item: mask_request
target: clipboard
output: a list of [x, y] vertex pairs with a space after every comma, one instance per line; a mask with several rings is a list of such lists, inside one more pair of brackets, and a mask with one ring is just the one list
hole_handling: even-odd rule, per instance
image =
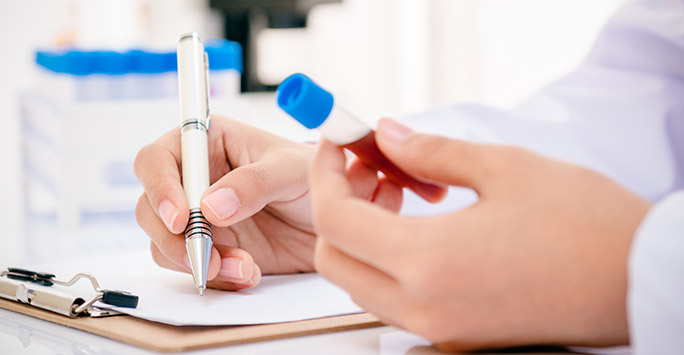
[[[53, 274], [16, 268], [10, 268], [0, 273], [0, 307], [12, 311], [109, 338], [121, 342], [159, 352], [180, 352], [236, 344], [373, 327], [383, 325], [374, 315], [362, 313], [297, 321], [254, 325], [212, 326], [178, 326], [146, 320], [97, 306], [98, 300], [105, 304], [136, 308], [139, 297], [125, 291], [114, 291], [101, 288], [92, 274], [79, 273], [68, 281], [59, 281]], [[82, 298], [52, 288], [53, 285], [72, 286], [78, 279], [88, 279], [93, 286], [94, 296]]]
[[362, 313], [290, 322], [258, 325], [234, 326], [175, 326], [146, 320], [127, 315], [101, 318], [86, 317], [82, 318], [72, 318], [28, 305], [0, 298], [0, 308], [20, 313], [129, 344], [158, 352], [179, 352], [246, 343], [310, 335], [383, 326], [378, 318], [368, 313]]

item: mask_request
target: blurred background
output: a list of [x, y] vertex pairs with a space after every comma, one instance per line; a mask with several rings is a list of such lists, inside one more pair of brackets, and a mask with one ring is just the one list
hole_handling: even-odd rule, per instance
[[[304, 72], [335, 93], [337, 101], [371, 124], [380, 117], [412, 114], [433, 106], [472, 101], [508, 109], [538, 89], [579, 65], [600, 29], [625, 0], [264, 0], [26, 0], [0, 2], [0, 41], [4, 46], [0, 60], [0, 187], [0, 263], [2, 267], [27, 260], [50, 261], [79, 255], [147, 247], [148, 239], [136, 226], [132, 210], [141, 191], [131, 171], [136, 150], [178, 124], [175, 75], [164, 60], [175, 52], [175, 42], [183, 32], [197, 31], [206, 40], [218, 40], [209, 62], [222, 64], [212, 70], [212, 112], [233, 117], [293, 139], [311, 139], [274, 108], [273, 88], [293, 72]], [[101, 64], [86, 72], [80, 72], [87, 58]], [[136, 63], [137, 67], [120, 67], [118, 60]]]

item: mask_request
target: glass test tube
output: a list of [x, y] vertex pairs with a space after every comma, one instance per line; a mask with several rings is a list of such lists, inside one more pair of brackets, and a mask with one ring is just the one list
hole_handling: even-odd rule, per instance
[[369, 167], [381, 171], [387, 178], [401, 186], [410, 189], [426, 200], [432, 202], [437, 202], [445, 196], [446, 190], [443, 186], [419, 180], [407, 174], [395, 165], [378, 149], [375, 139], [375, 132], [369, 126], [335, 104], [333, 96], [327, 91], [319, 86], [306, 76], [302, 74], [294, 74], [287, 78], [279, 85], [276, 93], [278, 106], [309, 129], [318, 129], [324, 137], [337, 145], [345, 148], [352, 152]]

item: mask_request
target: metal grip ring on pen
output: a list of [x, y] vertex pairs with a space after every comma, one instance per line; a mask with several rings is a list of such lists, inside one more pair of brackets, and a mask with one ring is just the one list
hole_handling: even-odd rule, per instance
[[191, 210], [190, 209], [189, 220], [184, 233], [186, 239], [192, 238], [193, 236], [198, 237], [210, 238], [213, 239], [213, 229], [211, 225], [203, 215], [199, 209], [196, 208]]

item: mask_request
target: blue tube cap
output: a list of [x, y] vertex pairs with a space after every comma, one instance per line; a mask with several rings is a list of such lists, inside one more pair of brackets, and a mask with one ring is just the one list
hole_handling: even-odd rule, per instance
[[334, 101], [333, 96], [327, 91], [316, 84], [306, 75], [297, 73], [290, 76], [284, 80], [278, 87], [276, 91], [277, 104], [282, 109], [306, 127], [310, 129], [319, 127], [328, 117], [332, 109]]

